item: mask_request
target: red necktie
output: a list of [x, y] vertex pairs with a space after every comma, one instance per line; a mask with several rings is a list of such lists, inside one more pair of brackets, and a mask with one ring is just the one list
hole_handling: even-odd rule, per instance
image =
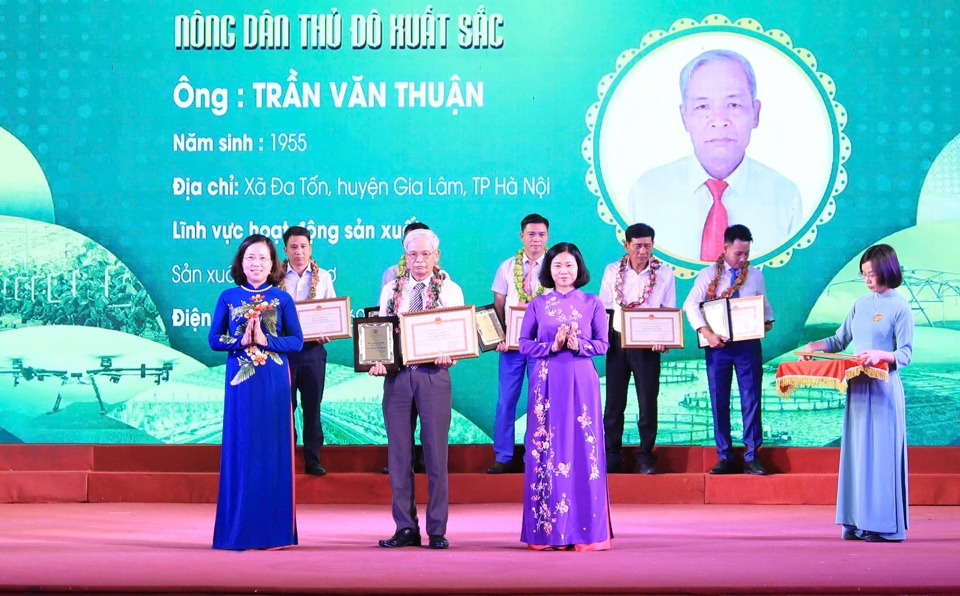
[[713, 198], [713, 203], [707, 215], [702, 234], [700, 261], [714, 261], [723, 250], [725, 230], [728, 226], [728, 212], [720, 200], [728, 185], [724, 180], [710, 179], [705, 182]]

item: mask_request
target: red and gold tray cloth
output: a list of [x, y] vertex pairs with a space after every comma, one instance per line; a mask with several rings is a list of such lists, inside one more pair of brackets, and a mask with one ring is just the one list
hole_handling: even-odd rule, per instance
[[848, 380], [863, 373], [873, 379], [889, 380], [888, 365], [885, 361], [873, 366], [864, 366], [862, 361], [850, 358], [832, 358], [822, 360], [803, 360], [791, 362], [781, 362], [778, 367], [776, 375], [776, 386], [778, 395], [782, 398], [788, 398], [799, 387], [823, 387], [834, 388], [841, 392], [846, 392]]

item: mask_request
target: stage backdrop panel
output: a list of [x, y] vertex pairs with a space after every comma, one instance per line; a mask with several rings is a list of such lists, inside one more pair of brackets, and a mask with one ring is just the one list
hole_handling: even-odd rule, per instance
[[[877, 241], [894, 245], [906, 270], [902, 294], [913, 304], [917, 327], [914, 361], [903, 373], [911, 444], [957, 444], [960, 292], [960, 139], [956, 113], [960, 16], [950, 2], [878, 1], [866, 7], [823, 1], [673, 2], [670, 6], [624, 1], [515, 2], [422, 4], [389, 0], [332, 5], [301, 1], [0, 1], [0, 442], [219, 442], [224, 388], [223, 356], [207, 348], [210, 319], [218, 293], [231, 285], [229, 262], [243, 237], [260, 232], [279, 242], [287, 225], [304, 225], [314, 234], [314, 258], [331, 273], [338, 295], [349, 296], [357, 317], [378, 299], [382, 272], [400, 258], [402, 228], [411, 221], [425, 221], [441, 238], [441, 265], [463, 289], [468, 303], [488, 304], [496, 266], [519, 249], [519, 220], [532, 211], [550, 218], [550, 240], [578, 243], [594, 278], [585, 290], [597, 292], [603, 267], [621, 256], [623, 229], [640, 220], [655, 225], [656, 255], [676, 271], [681, 302], [703, 262], [691, 241], [704, 226], [683, 209], [686, 174], [710, 139], [697, 110], [720, 110], [706, 102], [681, 110], [680, 73], [703, 50], [731, 50], [745, 57], [755, 74], [755, 98], [723, 104], [722, 109], [753, 108], [752, 116], [720, 137], [725, 150], [744, 151], [769, 190], [735, 215], [756, 237], [751, 262], [763, 269], [777, 324], [765, 340], [764, 430], [767, 444], [826, 445], [839, 437], [844, 398], [835, 392], [808, 390], [782, 401], [774, 394], [773, 369], [799, 345], [833, 333], [864, 286], [857, 276], [859, 254]], [[323, 411], [328, 443], [384, 443], [380, 381], [352, 371], [352, 340], [331, 342]], [[666, 354], [660, 400], [660, 443], [712, 443], [705, 371], [693, 332], [687, 328], [686, 348]], [[454, 443], [489, 442], [497, 393], [497, 354], [490, 352], [454, 367]], [[630, 422], [626, 442], [639, 440]]]

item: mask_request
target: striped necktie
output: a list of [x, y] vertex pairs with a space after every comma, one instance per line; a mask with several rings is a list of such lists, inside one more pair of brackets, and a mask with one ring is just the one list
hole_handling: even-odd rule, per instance
[[413, 288], [408, 311], [411, 312], [423, 310], [423, 298], [422, 294], [425, 284], [419, 281]]
[[[423, 297], [422, 295], [425, 284], [419, 281], [414, 287], [412, 291], [408, 312], [423, 311]], [[414, 370], [419, 369], [420, 365], [416, 364], [412, 364], [407, 367]]]

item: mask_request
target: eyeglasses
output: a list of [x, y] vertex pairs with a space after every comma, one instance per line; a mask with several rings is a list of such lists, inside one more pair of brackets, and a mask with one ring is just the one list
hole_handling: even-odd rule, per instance
[[269, 257], [265, 257], [245, 256], [243, 259], [244, 262], [249, 263], [253, 263], [257, 262], [261, 263], [269, 263], [272, 259]]
[[859, 276], [862, 278], [866, 280], [873, 280], [877, 279], [877, 277], [876, 273], [872, 272], [867, 273], [861, 272], [860, 271]]
[[418, 258], [422, 258], [425, 261], [434, 255], [437, 251], [425, 251], [421, 252], [406, 252], [405, 257], [408, 262], [415, 262]]

